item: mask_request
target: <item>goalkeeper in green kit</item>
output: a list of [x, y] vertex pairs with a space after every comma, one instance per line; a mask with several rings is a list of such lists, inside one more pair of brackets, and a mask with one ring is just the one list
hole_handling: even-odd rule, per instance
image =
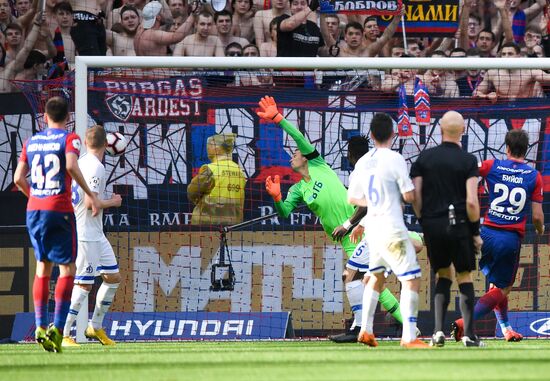
[[[366, 208], [361, 208], [357, 210], [347, 202], [347, 191], [337, 175], [323, 159], [315, 148], [304, 136], [301, 132], [281, 115], [273, 98], [266, 96], [259, 101], [260, 110], [256, 112], [259, 117], [279, 124], [296, 143], [298, 148], [294, 153], [290, 162], [293, 170], [302, 175], [302, 179], [290, 188], [286, 200], [282, 199], [279, 176], [267, 177], [266, 182], [266, 190], [274, 200], [277, 213], [283, 217], [287, 217], [302, 201], [319, 219], [325, 232], [335, 240], [340, 242], [349, 259], [343, 274], [343, 278], [347, 295], [355, 320], [349, 331], [343, 334], [329, 337], [333, 342], [357, 342], [357, 336], [360, 330], [364, 284], [360, 281], [368, 270], [368, 250], [364, 242], [357, 244], [351, 242], [348, 233], [352, 225], [359, 222], [366, 213]], [[398, 322], [403, 323], [398, 302], [394, 295], [386, 288], [380, 295], [379, 302]], [[368, 149], [365, 137], [354, 137], [364, 141], [359, 144], [349, 144], [348, 157], [353, 165]]]

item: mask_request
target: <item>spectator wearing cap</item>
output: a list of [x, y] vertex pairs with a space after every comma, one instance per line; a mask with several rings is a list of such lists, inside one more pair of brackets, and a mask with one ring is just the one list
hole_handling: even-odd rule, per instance
[[177, 44], [174, 50], [174, 56], [200, 56], [204, 57], [219, 56], [224, 56], [224, 48], [219, 36], [212, 35], [213, 21], [213, 16], [207, 12], [203, 11], [195, 18], [195, 33], [186, 37], [183, 41]]
[[141, 56], [162, 56], [167, 55], [167, 49], [170, 45], [178, 43], [183, 40], [185, 36], [189, 33], [193, 24], [194, 15], [191, 15], [176, 31], [172, 32], [162, 30], [161, 28], [167, 20], [162, 12], [163, 7], [161, 3], [157, 1], [150, 1], [143, 9], [142, 15], [143, 19], [141, 24], [136, 33], [134, 39], [134, 47], [136, 55]]

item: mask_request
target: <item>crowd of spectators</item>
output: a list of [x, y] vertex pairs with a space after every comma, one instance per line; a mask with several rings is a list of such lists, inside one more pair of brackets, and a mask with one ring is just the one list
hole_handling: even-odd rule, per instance
[[[548, 6], [545, 0], [460, 0], [459, 27], [453, 38], [403, 38], [402, 33], [395, 33], [401, 18], [396, 16], [381, 33], [378, 17], [366, 15], [319, 14], [319, 0], [227, 0], [226, 8], [215, 13], [208, 1], [174, 0], [45, 0], [45, 12], [40, 11], [40, 0], [0, 0], [0, 92], [14, 91], [10, 81], [52, 78], [73, 67], [76, 55], [163, 56], [220, 56], [305, 57], [322, 56], [345, 57], [431, 57], [436, 56], [467, 57], [550, 57], [550, 44], [548, 36]], [[408, 94], [413, 94], [417, 77], [424, 81], [432, 97], [473, 96], [490, 99], [544, 96], [543, 85], [550, 81], [550, 75], [541, 70], [520, 71], [516, 70], [462, 71], [438, 70], [419, 71], [395, 69], [361, 82], [366, 86], [392, 94], [404, 86]], [[278, 84], [271, 76], [250, 74], [231, 85], [269, 85]]]

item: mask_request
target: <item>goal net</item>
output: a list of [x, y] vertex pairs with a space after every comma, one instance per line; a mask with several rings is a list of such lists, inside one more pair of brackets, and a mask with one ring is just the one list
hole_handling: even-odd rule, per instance
[[[46, 98], [53, 94], [65, 96], [75, 104], [76, 131], [82, 136], [89, 126], [101, 123], [108, 132], [119, 131], [130, 142], [123, 156], [105, 158], [108, 181], [106, 198], [115, 192], [123, 195], [122, 207], [104, 212], [104, 229], [116, 252], [123, 278], [110, 314], [108, 333], [143, 339], [221, 338], [227, 319], [241, 321], [241, 329], [228, 330], [240, 338], [255, 338], [246, 333], [260, 327], [270, 338], [274, 320], [287, 318], [279, 312], [290, 312], [295, 335], [302, 337], [323, 336], [343, 330], [342, 321], [352, 317], [342, 278], [347, 258], [342, 248], [327, 237], [317, 216], [307, 208], [297, 209], [286, 218], [274, 215], [274, 203], [264, 187], [266, 176], [280, 175], [283, 197], [300, 178], [289, 163], [297, 144], [279, 127], [256, 116], [257, 101], [266, 94], [274, 97], [283, 115], [303, 133], [346, 186], [351, 168], [346, 156], [348, 139], [359, 134], [368, 135], [370, 120], [377, 111], [391, 114], [397, 131], [392, 148], [400, 152], [410, 165], [424, 149], [437, 145], [441, 139], [439, 120], [443, 113], [453, 108], [464, 115], [467, 127], [462, 146], [481, 160], [506, 157], [504, 137], [508, 129], [523, 128], [531, 138], [527, 158], [547, 179], [546, 191], [550, 191], [549, 149], [548, 98], [534, 96], [544, 94], [545, 88], [536, 82], [530, 98], [507, 97], [501, 89], [496, 101], [465, 96], [444, 90], [458, 77], [470, 71], [512, 67], [518, 70], [498, 72], [502, 76], [525, 76], [549, 62], [536, 59], [363, 59], [258, 59], [253, 64], [243, 58], [208, 59], [188, 58], [155, 60], [150, 57], [78, 57], [75, 80], [37, 84], [20, 83], [39, 114]], [[536, 238], [529, 220], [521, 254], [520, 266], [509, 301], [510, 311], [528, 313], [550, 310], [549, 280], [550, 262], [546, 237]], [[231, 213], [219, 208], [206, 219], [197, 218], [197, 204], [207, 191], [200, 182], [201, 167], [212, 162], [209, 142], [228, 149], [229, 157], [240, 169], [245, 183], [243, 191], [230, 184], [219, 198], [227, 201], [233, 192], [243, 198], [240, 213]], [[423, 272], [418, 323], [423, 334], [430, 334], [433, 326], [432, 304], [435, 281], [424, 250], [418, 255]], [[381, 336], [398, 336], [399, 328], [383, 309], [377, 311], [375, 331]], [[482, 335], [495, 336], [495, 317], [489, 314], [479, 323]], [[453, 288], [448, 317], [453, 320], [459, 316], [458, 290]], [[479, 298], [489, 287], [484, 276], [476, 271], [474, 287]], [[407, 207], [404, 215], [410, 230], [421, 231], [412, 209]], [[399, 285], [394, 275], [388, 278], [388, 288], [399, 298]], [[220, 227], [256, 220], [225, 232]], [[481, 206], [486, 209], [485, 191], [480, 183]], [[441, 76], [438, 83], [425, 80], [430, 73]], [[229, 179], [240, 174], [227, 172], [219, 177]], [[411, 77], [402, 87], [398, 78]], [[228, 262], [235, 276], [229, 276]], [[542, 207], [548, 211], [547, 200]]]

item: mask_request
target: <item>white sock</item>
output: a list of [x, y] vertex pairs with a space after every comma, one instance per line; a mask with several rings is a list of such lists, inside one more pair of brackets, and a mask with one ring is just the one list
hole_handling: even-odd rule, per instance
[[96, 303], [92, 319], [91, 324], [94, 329], [102, 328], [103, 320], [106, 313], [110, 307], [114, 298], [116, 292], [119, 286], [119, 283], [109, 283], [103, 282], [99, 289], [97, 293], [96, 299]]
[[403, 326], [402, 341], [407, 343], [416, 340], [416, 335], [418, 308], [419, 296], [417, 292], [407, 289], [403, 288], [401, 291], [400, 304], [401, 311], [403, 318]]
[[373, 334], [373, 330], [374, 316], [380, 293], [370, 287], [366, 286], [364, 290], [363, 297], [363, 313], [361, 323], [362, 330], [365, 330], [368, 334]]
[[361, 326], [362, 319], [363, 297], [364, 289], [365, 287], [361, 280], [357, 280], [350, 282], [345, 285], [346, 292], [349, 304], [354, 315], [354, 323], [352, 327], [357, 326]]
[[83, 302], [89, 294], [89, 291], [82, 288], [75, 284], [72, 291], [70, 308], [67, 317], [63, 332], [63, 336], [70, 336], [70, 332], [79, 312]]

